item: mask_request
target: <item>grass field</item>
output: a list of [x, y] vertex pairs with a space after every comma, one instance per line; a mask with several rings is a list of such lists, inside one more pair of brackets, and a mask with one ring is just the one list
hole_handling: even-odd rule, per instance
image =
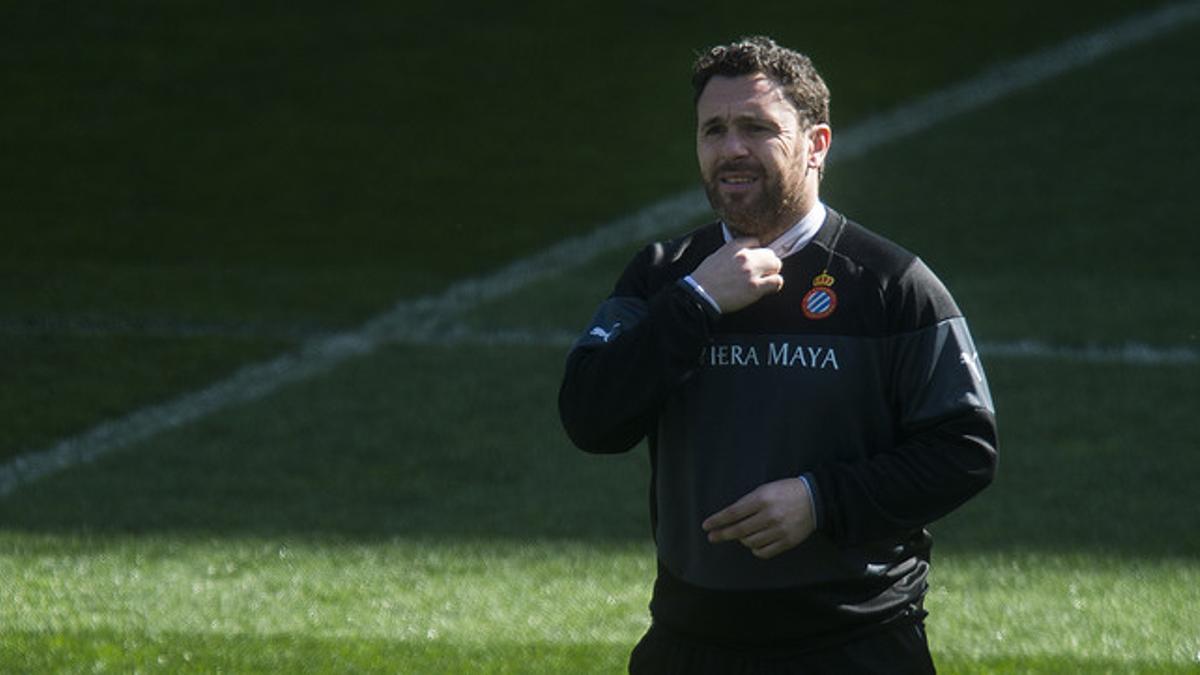
[[[565, 8], [552, 4], [395, 9], [381, 3], [335, 14], [318, 6], [225, 8], [121, 2], [106, 11], [26, 2], [6, 9], [9, 105], [1, 107], [5, 249], [0, 253], [1, 463], [206, 385], [325, 334], [353, 328], [397, 301], [435, 294], [693, 184], [686, 69], [694, 48], [741, 33], [767, 30], [812, 52], [834, 88], [835, 136], [871, 114], [1141, 9], [1132, 1], [1059, 8], [1023, 1], [949, 12], [939, 3], [913, 3], [901, 18], [888, 2], [863, 2], [811, 11], [769, 3], [758, 18], [738, 24], [705, 3]], [[654, 562], [645, 509], [645, 455], [598, 458], [573, 451], [559, 429], [554, 402], [565, 348], [561, 336], [579, 330], [638, 243], [629, 242], [548, 277], [437, 315], [432, 336], [390, 342], [270, 393], [136, 442], [101, 459], [33, 481], [0, 498], [0, 672], [208, 672], [617, 673], [644, 627]], [[1001, 422], [1001, 475], [987, 493], [932, 528], [937, 541], [929, 605], [931, 648], [945, 673], [1180, 673], [1200, 671], [1200, 510], [1197, 504], [1200, 317], [1194, 174], [1200, 25], [1194, 23], [831, 168], [822, 193], [831, 204], [921, 253], [952, 287], [983, 345], [1050, 344], [1059, 357], [996, 349], [984, 355]], [[1191, 357], [1159, 363], [1086, 355], [1131, 344]]]

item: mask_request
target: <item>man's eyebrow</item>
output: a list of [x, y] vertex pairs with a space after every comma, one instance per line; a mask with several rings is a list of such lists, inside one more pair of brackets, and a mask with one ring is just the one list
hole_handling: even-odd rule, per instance
[[713, 115], [699, 124], [699, 128], [705, 128], [717, 124], [727, 124], [750, 123], [768, 126], [774, 128], [778, 127], [777, 123], [768, 117], [750, 113], [742, 113], [735, 116], [731, 119], [721, 115]]
[[742, 114], [733, 119], [735, 123], [749, 123], [774, 128], [778, 128], [778, 123], [773, 119], [767, 116], [751, 114]]
[[751, 124], [770, 127], [770, 129], [779, 129], [779, 124], [775, 120], [764, 115], [757, 115], [753, 113], [743, 113], [734, 116], [732, 119], [724, 117], [724, 115], [714, 115], [700, 123], [700, 129], [708, 129], [709, 126], [730, 124], [732, 125], [743, 124]]

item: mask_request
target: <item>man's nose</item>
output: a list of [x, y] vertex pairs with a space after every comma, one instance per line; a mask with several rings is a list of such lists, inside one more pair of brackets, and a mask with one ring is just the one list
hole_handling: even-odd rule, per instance
[[721, 149], [722, 155], [727, 158], [743, 157], [749, 154], [748, 147], [742, 135], [734, 130], [724, 135], [722, 140]]

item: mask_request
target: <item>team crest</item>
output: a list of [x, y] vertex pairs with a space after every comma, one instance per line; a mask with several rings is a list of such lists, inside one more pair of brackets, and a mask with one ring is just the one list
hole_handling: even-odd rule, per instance
[[803, 314], [809, 319], [814, 320], [824, 319], [832, 314], [837, 306], [837, 296], [832, 287], [835, 282], [834, 278], [826, 272], [823, 272], [813, 279], [813, 287], [803, 297], [801, 302]]

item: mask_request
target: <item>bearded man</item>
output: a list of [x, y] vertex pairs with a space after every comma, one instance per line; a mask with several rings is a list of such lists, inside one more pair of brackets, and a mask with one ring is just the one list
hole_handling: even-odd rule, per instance
[[965, 319], [942, 283], [919, 258], [821, 203], [818, 191], [832, 140], [827, 87], [807, 57], [760, 36], [708, 49], [694, 65], [697, 160], [707, 196], [720, 220], [678, 238], [648, 246], [635, 256], [568, 356], [559, 402], [563, 425], [576, 446], [593, 453], [625, 453], [646, 438], [652, 467], [651, 520], [659, 566], [651, 603], [652, 626], [630, 655], [630, 673], [934, 673], [923, 623], [932, 540], [925, 526], [956, 508], [992, 482], [997, 459], [994, 405]]

